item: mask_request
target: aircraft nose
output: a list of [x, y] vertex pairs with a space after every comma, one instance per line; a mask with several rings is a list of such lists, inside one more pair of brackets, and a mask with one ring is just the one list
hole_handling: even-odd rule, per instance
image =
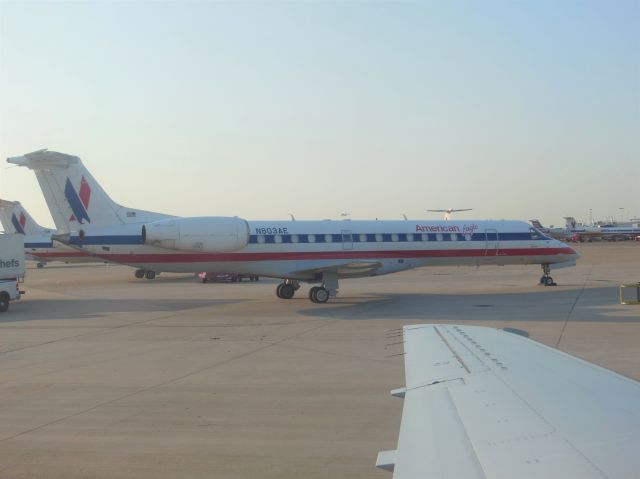
[[572, 247], [565, 243], [561, 242], [560, 243], [561, 247], [566, 251], [565, 255], [566, 254], [572, 257], [572, 259], [578, 260], [582, 255]]

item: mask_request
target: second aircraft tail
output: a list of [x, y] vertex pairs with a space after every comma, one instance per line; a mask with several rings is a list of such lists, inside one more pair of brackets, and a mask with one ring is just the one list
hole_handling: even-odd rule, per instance
[[19, 201], [9, 201], [0, 199], [0, 221], [5, 233], [18, 234], [29, 236], [39, 236], [51, 234], [50, 230], [39, 225], [24, 208]]

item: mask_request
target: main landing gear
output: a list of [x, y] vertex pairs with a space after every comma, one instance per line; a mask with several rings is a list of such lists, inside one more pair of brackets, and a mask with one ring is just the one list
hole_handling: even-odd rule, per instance
[[317, 303], [326, 303], [330, 296], [330, 292], [323, 287], [314, 286], [310, 289], [309, 294], [309, 298], [312, 302]]
[[294, 294], [300, 287], [299, 281], [293, 280], [285, 279], [283, 283], [281, 283], [277, 286], [276, 293], [277, 297], [283, 299], [289, 299], [293, 298]]
[[550, 275], [550, 269], [551, 271], [549, 264], [542, 264], [541, 266], [543, 271], [543, 275], [540, 279], [539, 285], [540, 284], [546, 286], [557, 286], [553, 279]]
[[156, 272], [148, 270], [141, 269], [137, 269], [134, 274], [137, 279], [140, 279], [145, 278], [149, 280], [153, 280], [156, 276]]
[[[337, 274], [330, 272], [326, 273], [323, 273], [321, 278], [322, 282], [322, 286], [315, 286], [310, 289], [309, 294], [309, 299], [315, 303], [326, 303], [329, 299], [337, 295], [338, 285], [338, 281]], [[291, 299], [300, 287], [299, 281], [286, 279], [283, 283], [279, 284], [276, 290], [276, 295], [282, 299]]]

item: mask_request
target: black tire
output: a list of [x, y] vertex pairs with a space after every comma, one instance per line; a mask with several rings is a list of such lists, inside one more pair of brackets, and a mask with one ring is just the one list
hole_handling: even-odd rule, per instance
[[156, 275], [157, 274], [153, 271], [146, 271], [144, 276], [147, 280], [151, 280], [155, 279]]
[[145, 271], [141, 269], [139, 269], [135, 271], [134, 275], [137, 279], [141, 279], [145, 277]]
[[315, 291], [314, 295], [316, 304], [317, 303], [326, 303], [328, 300], [330, 296], [329, 291], [322, 287], [320, 287]]
[[284, 284], [285, 283], [279, 283], [276, 289], [276, 294], [278, 298], [282, 299], [281, 290], [281, 289]]
[[309, 290], [309, 298], [311, 302], [317, 303], [317, 300], [315, 294], [317, 289], [319, 289], [319, 287], [315, 286]]
[[0, 296], [0, 312], [5, 312], [8, 310], [10, 301], [10, 299], [6, 292], [5, 294], [4, 291]]
[[547, 286], [554, 286], [555, 284], [552, 278], [550, 277], [546, 277], [544, 281], [544, 285]]
[[283, 283], [280, 288], [280, 297], [283, 299], [292, 299], [295, 293], [295, 289], [292, 284], [287, 283]]
[[37, 262], [37, 267], [38, 269], [42, 269], [43, 268], [45, 264], [41, 262], [39, 262], [38, 264]]

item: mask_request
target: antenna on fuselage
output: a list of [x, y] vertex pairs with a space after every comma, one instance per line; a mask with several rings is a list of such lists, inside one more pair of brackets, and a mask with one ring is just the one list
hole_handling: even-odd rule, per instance
[[473, 209], [456, 209], [451, 208], [447, 209], [429, 209], [426, 211], [433, 212], [443, 212], [444, 214], [444, 220], [448, 221], [449, 220], [451, 219], [451, 214], [454, 212], [466, 211], [470, 211]]
[[290, 216], [292, 221], [296, 221], [296, 220], [293, 214], [291, 213], [289, 213], [289, 217]]

